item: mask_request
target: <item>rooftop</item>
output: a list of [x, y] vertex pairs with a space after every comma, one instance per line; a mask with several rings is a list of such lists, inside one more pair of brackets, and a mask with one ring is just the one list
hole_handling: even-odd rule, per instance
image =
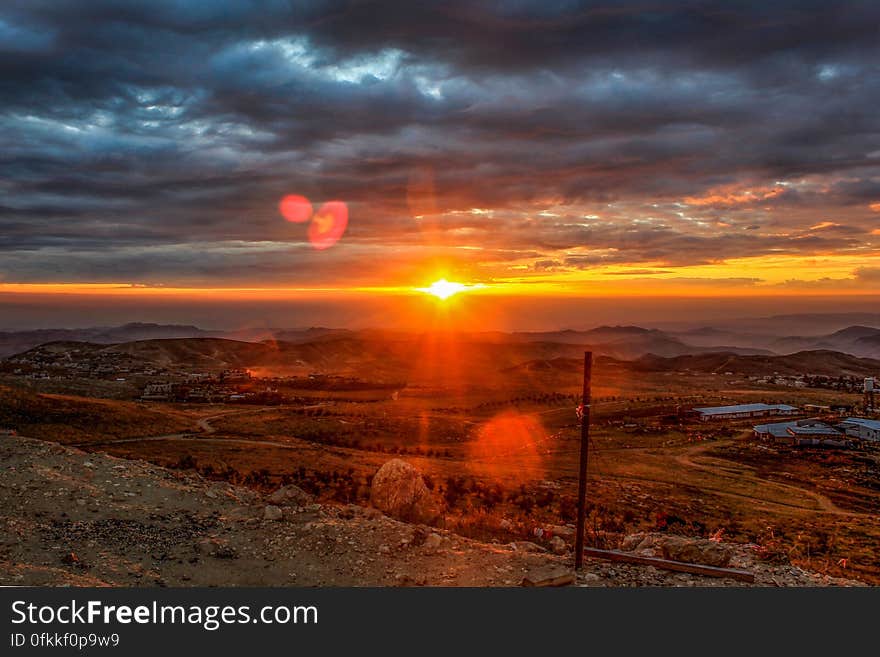
[[789, 421], [783, 422], [758, 425], [753, 427], [754, 431], [760, 434], [769, 434], [775, 437], [789, 437], [788, 429], [797, 425], [797, 421]]
[[753, 403], [749, 404], [745, 404], [726, 406], [697, 408], [693, 410], [704, 415], [717, 415], [735, 413], [746, 413], [773, 410], [786, 411], [793, 411], [798, 409], [796, 407], [784, 404], [778, 404]]
[[801, 435], [817, 435], [840, 436], [841, 434], [838, 430], [828, 425], [814, 424], [815, 425], [801, 426], [793, 426], [788, 428], [789, 434], [794, 436]]
[[876, 420], [865, 418], [852, 417], [846, 419], [841, 423], [849, 423], [859, 425], [871, 429], [876, 430], [880, 430], [880, 420]]

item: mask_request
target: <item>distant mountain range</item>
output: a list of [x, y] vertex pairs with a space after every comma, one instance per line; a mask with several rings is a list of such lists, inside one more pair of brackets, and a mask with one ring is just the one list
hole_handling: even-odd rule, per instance
[[86, 364], [86, 370], [108, 363], [134, 371], [163, 368], [174, 370], [213, 371], [230, 368], [249, 368], [263, 375], [320, 372], [356, 376], [375, 381], [404, 381], [429, 384], [469, 381], [489, 386], [509, 375], [574, 374], [581, 371], [583, 350], [593, 350], [598, 369], [615, 369], [636, 372], [699, 372], [753, 376], [813, 374], [835, 376], [877, 376], [880, 372], [880, 361], [829, 350], [806, 350], [787, 355], [743, 354], [728, 352], [706, 352], [665, 357], [656, 354], [620, 355], [633, 347], [610, 346], [516, 339], [503, 341], [492, 335], [487, 341], [476, 336], [432, 335], [386, 336], [318, 335], [312, 341], [292, 342], [273, 340], [250, 342], [220, 338], [179, 338], [144, 340], [109, 345], [67, 341], [47, 343], [7, 359], [11, 363], [50, 365], [68, 367]]
[[21, 352], [46, 343], [63, 341], [102, 344], [116, 344], [144, 340], [186, 338], [223, 338], [254, 342], [272, 339], [294, 342], [308, 341], [323, 336], [339, 333], [349, 333], [343, 329], [314, 328], [294, 329], [255, 328], [231, 331], [213, 330], [206, 330], [190, 325], [167, 325], [148, 323], [131, 323], [116, 327], [100, 327], [77, 329], [44, 329], [21, 331], [0, 332], [0, 358]]
[[688, 319], [667, 322], [651, 323], [651, 326], [672, 333], [685, 333], [706, 328], [714, 329], [738, 335], [749, 334], [780, 337], [789, 335], [810, 336], [818, 336], [830, 334], [850, 326], [859, 326], [880, 327], [880, 313], [851, 312], [853, 313], [808, 313], [779, 315], [766, 317], [731, 319], [718, 319], [699, 321]]
[[853, 325], [827, 334], [817, 335], [780, 335], [748, 333], [737, 333], [731, 330], [708, 327], [672, 334], [683, 342], [696, 346], [703, 346], [722, 343], [734, 344], [742, 348], [749, 347], [765, 350], [767, 353], [784, 355], [806, 350], [834, 350], [861, 357], [880, 358], [880, 328], [860, 325]]
[[694, 353], [707, 353], [723, 351], [742, 354], [773, 354], [768, 350], [751, 346], [740, 346], [721, 342], [700, 344], [687, 343], [683, 338], [657, 329], [648, 329], [636, 326], [603, 326], [584, 331], [565, 330], [552, 332], [520, 333], [511, 334], [514, 339], [532, 342], [538, 341], [582, 345], [592, 345], [597, 352], [624, 358], [634, 358], [647, 354], [652, 354], [669, 357]]
[[99, 347], [156, 363], [187, 363], [204, 367], [278, 364], [284, 362], [336, 366], [357, 351], [361, 361], [368, 355], [377, 355], [376, 366], [382, 368], [384, 359], [409, 361], [417, 357], [421, 350], [447, 348], [467, 351], [474, 362], [495, 358], [495, 369], [530, 362], [575, 357], [587, 348], [600, 355], [622, 360], [633, 360], [645, 357], [672, 358], [707, 355], [746, 356], [767, 358], [804, 352], [837, 352], [855, 357], [880, 359], [880, 328], [864, 325], [854, 325], [822, 335], [774, 335], [707, 326], [678, 332], [635, 326], [603, 326], [583, 331], [565, 330], [546, 332], [424, 334], [382, 330], [350, 330], [319, 327], [286, 329], [280, 328], [258, 328], [229, 331], [205, 330], [195, 326], [133, 323], [117, 327], [0, 332], [0, 357], [8, 357], [50, 343], [83, 343], [83, 354]]
[[[686, 372], [710, 374], [732, 374], [744, 376], [766, 376], [770, 375], [793, 376], [801, 375], [850, 376], [860, 377], [880, 375], [880, 360], [861, 358], [838, 352], [821, 350], [799, 352], [787, 355], [742, 355], [730, 353], [713, 353], [677, 356], [668, 358], [649, 354], [633, 360], [621, 360], [601, 355], [596, 362], [596, 370], [625, 370], [633, 372]], [[526, 361], [504, 371], [508, 374], [528, 374], [545, 373], [576, 374], [582, 371], [583, 359], [560, 357], [552, 359], [542, 359]]]
[[[389, 342], [417, 339], [419, 334], [384, 330], [362, 330], [356, 331], [318, 327], [299, 329], [262, 328], [231, 331], [209, 331], [193, 326], [132, 323], [117, 327], [0, 332], [0, 357], [13, 355], [34, 347], [53, 342], [83, 342], [106, 345], [153, 340], [203, 338], [219, 338], [251, 343], [274, 342], [301, 344], [345, 338]], [[763, 349], [730, 345], [694, 345], [656, 329], [647, 329], [635, 326], [603, 326], [585, 331], [566, 330], [551, 332], [521, 333], [458, 333], [454, 335], [458, 341], [484, 343], [550, 343], [554, 344], [588, 346], [600, 353], [621, 358], [633, 358], [650, 353], [666, 356], [723, 351], [747, 354], [772, 353]]]
[[861, 358], [836, 351], [822, 350], [808, 350], [785, 355], [764, 356], [758, 355], [741, 355], [726, 353], [717, 353], [697, 355], [685, 355], [672, 358], [664, 358], [651, 355], [644, 356], [626, 364], [630, 369], [643, 371], [686, 371], [723, 374], [728, 372], [739, 375], [751, 376], [782, 375], [797, 375], [806, 374], [832, 376], [874, 376], [880, 374], [880, 360]]
[[112, 344], [137, 340], [188, 337], [206, 337], [213, 334], [209, 331], [205, 331], [194, 326], [168, 325], [131, 323], [122, 326], [114, 327], [99, 327], [80, 329], [42, 329], [26, 331], [0, 332], [0, 357], [18, 353], [42, 344], [61, 341], [86, 342], [101, 344]]

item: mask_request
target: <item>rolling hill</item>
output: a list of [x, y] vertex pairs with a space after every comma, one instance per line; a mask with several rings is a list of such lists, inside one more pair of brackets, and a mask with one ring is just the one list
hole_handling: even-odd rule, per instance
[[[158, 340], [211, 338], [250, 343], [266, 343], [270, 342], [302, 344], [350, 339], [371, 342], [406, 342], [420, 339], [418, 334], [378, 329], [351, 330], [320, 327], [302, 328], [246, 328], [228, 331], [205, 330], [195, 326], [132, 323], [117, 327], [100, 327], [80, 329], [44, 329], [28, 331], [0, 332], [0, 358], [12, 356], [48, 343], [71, 342], [111, 345]], [[601, 326], [585, 331], [566, 330], [545, 332], [502, 332], [435, 334], [436, 338], [485, 344], [546, 343], [591, 346], [595, 351], [621, 358], [633, 358], [650, 353], [670, 357], [684, 354], [724, 351], [746, 354], [770, 354], [763, 346], [731, 341], [736, 336], [722, 332], [725, 341], [714, 341], [704, 336], [694, 336], [694, 341], [658, 330], [632, 326]], [[209, 353], [202, 353], [206, 365], [213, 358]], [[229, 364], [242, 362], [234, 358]]]
[[78, 329], [42, 329], [23, 331], [10, 331], [0, 332], [0, 357], [16, 354], [40, 345], [53, 342], [85, 342], [99, 344], [112, 344], [140, 340], [171, 338], [205, 337], [214, 335], [214, 332], [187, 325], [164, 325], [149, 323], [131, 323], [116, 327], [98, 327]]
[[762, 376], [774, 374], [787, 375], [798, 375], [805, 374], [835, 376], [874, 376], [880, 374], [880, 360], [861, 358], [839, 352], [824, 350], [812, 350], [777, 356], [756, 356], [719, 353], [681, 356], [673, 358], [667, 358], [651, 355], [645, 356], [633, 361], [628, 366], [635, 370], [650, 371], [686, 371], [712, 373], [720, 373], [731, 372], [737, 374], [751, 376]]
[[[528, 338], [498, 334], [411, 334], [378, 331], [348, 332], [313, 331], [310, 340], [298, 334], [299, 341], [268, 340], [254, 342], [215, 337], [173, 338], [130, 341], [111, 345], [69, 341], [51, 342], [8, 358], [10, 362], [48, 362], [64, 366], [85, 361], [94, 364], [102, 361], [155, 367], [216, 370], [228, 368], [278, 368], [303, 367], [318, 371], [327, 371], [384, 376], [391, 373], [410, 372], [417, 373], [442, 362], [444, 367], [478, 372], [495, 372], [530, 361], [551, 361], [561, 358], [579, 358], [586, 349], [597, 354], [627, 360], [651, 353], [666, 356], [708, 352], [710, 348], [692, 348], [661, 333], [628, 326], [624, 336], [612, 330], [564, 333], [562, 340], [555, 334], [528, 334]], [[576, 341], [574, 337], [588, 337], [584, 334], [615, 340], [603, 343]]]

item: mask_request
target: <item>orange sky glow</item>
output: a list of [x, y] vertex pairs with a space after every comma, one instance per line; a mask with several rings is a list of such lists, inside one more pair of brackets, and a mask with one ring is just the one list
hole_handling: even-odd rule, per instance
[[[11, 63], [0, 132], [7, 158], [0, 163], [0, 327], [108, 321], [188, 321], [185, 311], [227, 304], [228, 309], [201, 315], [207, 323], [419, 324], [419, 314], [464, 325], [588, 324], [618, 301], [617, 321], [704, 313], [727, 299], [727, 313], [790, 312], [796, 307], [831, 313], [864, 306], [880, 292], [880, 153], [874, 20], [846, 12], [862, 42], [841, 41], [816, 12], [783, 12], [776, 18], [718, 20], [712, 11], [661, 9], [645, 33], [639, 4], [597, 21], [572, 8], [540, 8], [561, 16], [528, 30], [505, 9], [428, 9], [407, 29], [392, 25], [322, 29], [345, 16], [289, 23], [283, 16], [245, 34], [223, 11], [197, 30], [179, 29], [172, 14], [141, 25], [138, 17], [114, 38], [103, 14], [58, 15], [38, 2], [32, 16], [24, 5], [7, 31], [21, 40]], [[430, 26], [450, 20], [462, 38], [439, 47]]]
[[[800, 257], [783, 255], [733, 259], [716, 263], [673, 267], [660, 263], [641, 263], [637, 266], [614, 265], [574, 271], [536, 272], [516, 260], [506, 263], [506, 276], [479, 278], [448, 278], [465, 286], [467, 294], [529, 296], [666, 296], [813, 295], [818, 293], [855, 294], [871, 293], [877, 290], [876, 280], [869, 276], [866, 281], [859, 277], [880, 265], [878, 256], [867, 253], [863, 256], [834, 254]], [[281, 283], [243, 286], [225, 285], [153, 285], [133, 284], [122, 281], [103, 283], [71, 282], [32, 283], [0, 282], [0, 293], [28, 295], [39, 294], [93, 295], [101, 297], [136, 296], [205, 296], [229, 298], [295, 298], [318, 295], [370, 296], [418, 294], [444, 275], [429, 270], [420, 280], [395, 280], [391, 273], [387, 284], [328, 281], [327, 285], [286, 286]], [[464, 266], [461, 271], [466, 275], [473, 266]]]

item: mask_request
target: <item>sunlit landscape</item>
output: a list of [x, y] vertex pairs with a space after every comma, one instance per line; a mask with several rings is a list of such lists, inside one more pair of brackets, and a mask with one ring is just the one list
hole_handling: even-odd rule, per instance
[[[341, 4], [255, 10], [211, 2], [110, 8], [98, 3], [0, 5], [0, 145], [0, 586], [875, 586], [880, 584], [880, 91], [876, 7], [705, 5], [583, 7], [568, 3]], [[578, 507], [580, 455], [588, 453], [584, 503]]]

